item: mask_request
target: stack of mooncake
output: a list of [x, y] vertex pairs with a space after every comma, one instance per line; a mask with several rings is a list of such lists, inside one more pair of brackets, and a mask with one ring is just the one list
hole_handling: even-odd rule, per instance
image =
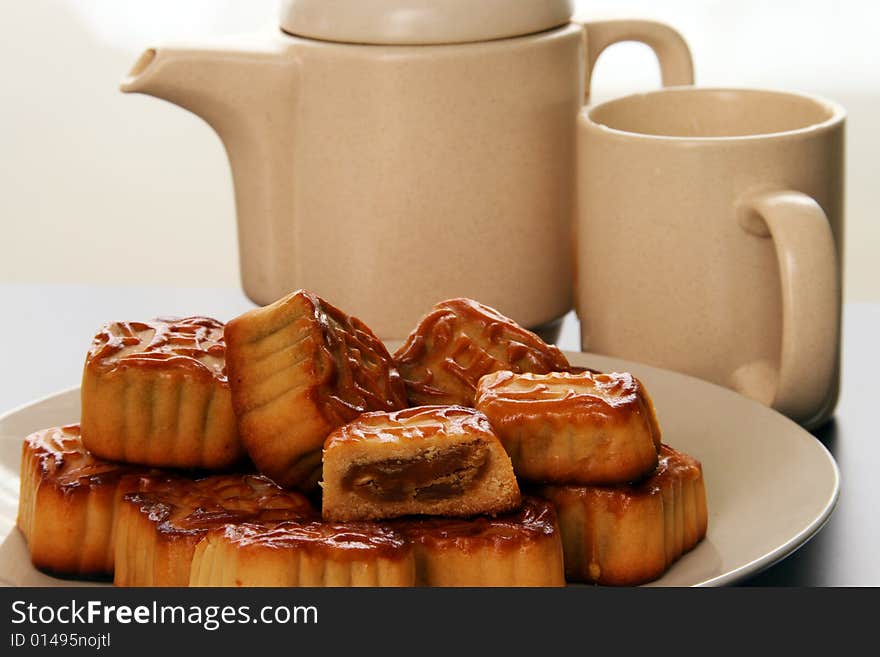
[[543, 375], [499, 372], [482, 377], [477, 388], [476, 405], [488, 418], [511, 457], [519, 479], [532, 485], [536, 494], [552, 502], [558, 513], [564, 545], [566, 576], [569, 580], [621, 585], [645, 582], [659, 577], [681, 555], [695, 546], [707, 532], [707, 512], [701, 466], [696, 460], [661, 443], [661, 434], [651, 399], [639, 381], [629, 373], [560, 372]]
[[632, 375], [576, 371], [559, 350], [490, 308], [465, 298], [437, 304], [393, 356], [367, 326], [311, 293], [301, 290], [268, 306], [244, 314], [225, 325], [207, 317], [107, 323], [94, 338], [83, 371], [81, 423], [39, 431], [24, 440], [19, 521], [36, 567], [70, 577], [111, 577], [121, 586], [548, 586], [573, 581], [631, 585], [655, 578], [706, 534], [706, 508], [700, 463], [663, 445], [650, 397]]

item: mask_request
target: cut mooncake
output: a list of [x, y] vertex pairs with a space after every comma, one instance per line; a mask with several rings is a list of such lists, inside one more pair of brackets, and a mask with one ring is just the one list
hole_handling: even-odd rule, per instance
[[195, 479], [171, 477], [142, 478], [139, 492], [124, 495], [120, 504], [117, 527], [114, 583], [119, 586], [187, 586], [190, 578], [190, 566], [196, 546], [210, 530], [241, 523], [266, 524], [289, 520], [314, 519], [318, 514], [302, 494], [284, 490], [265, 477], [257, 475], [227, 474]]
[[639, 380], [627, 373], [586, 373], [519, 374], [499, 372], [482, 377], [477, 389], [476, 408], [484, 413], [510, 456], [518, 476], [527, 481], [568, 484], [613, 484], [630, 482], [649, 474], [657, 465], [661, 434], [651, 399]]
[[706, 535], [708, 520], [705, 491], [701, 465], [697, 460], [664, 445], [661, 450], [659, 463], [654, 473], [639, 483], [619, 486], [570, 486], [548, 485], [539, 488], [534, 492], [552, 503], [557, 510], [563, 541], [566, 576], [568, 580], [613, 585], [635, 585], [656, 579], [684, 553], [692, 549]]
[[390, 411], [407, 406], [403, 384], [384, 345], [363, 323], [308, 292], [299, 291], [266, 307], [253, 310], [229, 322], [225, 332], [228, 349], [228, 368], [234, 406], [242, 439], [249, 455], [258, 469], [282, 485], [312, 490], [320, 477], [322, 445], [329, 432], [367, 411]]
[[227, 469], [243, 459], [244, 451], [239, 439], [225, 367], [225, 348], [222, 323], [206, 317], [189, 317], [182, 319], [158, 319], [147, 322], [113, 322], [105, 325], [95, 337], [87, 357], [83, 373], [81, 426], [84, 445], [99, 458], [159, 467]]
[[416, 558], [416, 583], [420, 586], [445, 587], [488, 587], [561, 586], [565, 585], [562, 545], [555, 511], [548, 501], [526, 497], [520, 509], [496, 517], [482, 516], [467, 519], [415, 517], [389, 521], [388, 525], [398, 531], [412, 543]]
[[368, 413], [334, 431], [327, 439], [323, 454], [323, 515], [325, 519], [339, 521], [384, 519], [413, 514], [463, 516], [510, 511], [520, 503], [520, 493], [510, 460], [483, 414], [469, 408], [450, 406], [425, 406], [390, 413], [378, 412]]
[[148, 473], [148, 469], [104, 461], [93, 456], [83, 447], [78, 424], [37, 431], [25, 439], [22, 452], [18, 524], [27, 542], [33, 564], [38, 568], [62, 575], [96, 576], [112, 575], [114, 566], [114, 536], [118, 501], [123, 493], [137, 490], [137, 475]]
[[196, 547], [191, 569], [190, 586], [370, 587], [413, 586], [415, 582], [415, 564], [412, 547], [400, 534], [380, 525], [371, 523], [330, 523], [317, 522], [283, 522], [273, 526], [258, 526], [250, 524], [230, 525], [212, 531]]
[[547, 344], [537, 336], [495, 310], [470, 299], [458, 298], [438, 303], [421, 321], [394, 355], [395, 362], [405, 382], [410, 405], [459, 405], [472, 407], [478, 381], [483, 375], [502, 370], [542, 373], [567, 370], [570, 364], [558, 348]]

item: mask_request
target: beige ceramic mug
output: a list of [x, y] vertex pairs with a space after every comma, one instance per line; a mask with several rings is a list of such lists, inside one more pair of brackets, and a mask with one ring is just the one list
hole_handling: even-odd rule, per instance
[[674, 29], [649, 21], [571, 22], [571, 0], [285, 0], [278, 29], [213, 44], [185, 44], [147, 49], [122, 83], [122, 90], [158, 96], [201, 115], [216, 131], [226, 146], [235, 188], [242, 281], [248, 297], [264, 305], [297, 288], [307, 288], [362, 319], [384, 338], [402, 338], [436, 301], [457, 296], [475, 297], [532, 328], [554, 322], [572, 307], [571, 234], [573, 203], [576, 123], [593, 63], [609, 44], [630, 40], [646, 42], [658, 54], [664, 85], [692, 83], [692, 63], [687, 45]]
[[583, 349], [631, 359], [691, 374], [724, 385], [773, 407], [810, 428], [831, 416], [837, 399], [838, 384], [843, 214], [844, 110], [832, 102], [807, 96], [770, 91], [681, 87], [624, 97], [582, 111], [579, 124], [576, 308], [582, 325]]

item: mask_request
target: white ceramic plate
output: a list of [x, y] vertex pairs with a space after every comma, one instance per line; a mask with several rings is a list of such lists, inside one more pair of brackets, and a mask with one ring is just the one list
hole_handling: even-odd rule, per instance
[[[608, 371], [630, 371], [640, 378], [652, 395], [663, 431], [663, 441], [698, 458], [703, 464], [708, 496], [709, 526], [707, 538], [652, 585], [680, 586], [729, 584], [754, 574], [793, 552], [821, 529], [834, 509], [839, 493], [839, 472], [831, 455], [814, 437], [784, 416], [730, 391], [690, 377], [626, 361], [587, 354], [568, 353], [571, 363]], [[0, 572], [0, 584], [44, 586], [91, 585], [95, 583], [56, 579], [32, 569], [24, 541], [15, 525], [18, 500], [19, 463], [22, 438], [41, 428], [78, 421], [79, 413], [79, 389], [68, 390], [17, 409], [0, 418]]]

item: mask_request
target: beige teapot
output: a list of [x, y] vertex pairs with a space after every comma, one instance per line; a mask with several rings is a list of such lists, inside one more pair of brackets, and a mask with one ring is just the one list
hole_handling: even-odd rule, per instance
[[590, 71], [601, 52], [612, 43], [630, 40], [648, 43], [660, 61], [664, 86], [693, 83], [691, 56], [683, 39], [669, 27], [649, 21], [572, 22], [571, 0], [288, 0], [282, 4], [280, 29], [208, 45], [190, 44], [146, 49], [122, 83], [122, 91], [155, 95], [194, 112], [214, 128], [226, 147], [234, 180], [243, 289], [252, 300], [263, 305], [297, 288], [308, 288], [367, 322], [382, 338], [401, 338], [434, 302], [467, 295], [495, 307], [530, 328], [554, 323], [572, 307], [572, 228], [576, 118], [588, 94]]

